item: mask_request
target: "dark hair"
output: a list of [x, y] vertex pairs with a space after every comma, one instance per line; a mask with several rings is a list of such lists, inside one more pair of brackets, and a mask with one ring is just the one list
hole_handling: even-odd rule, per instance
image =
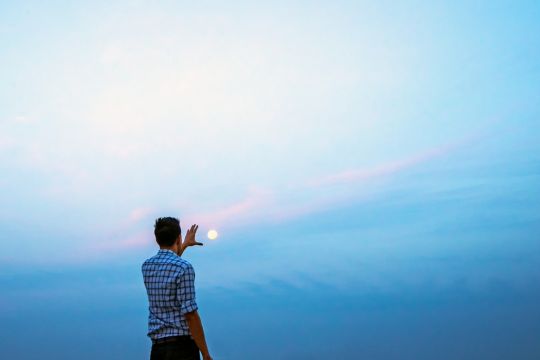
[[157, 243], [161, 246], [165, 246], [167, 247], [172, 246], [180, 234], [181, 232], [179, 221], [177, 218], [169, 217], [165, 217], [156, 219], [154, 226], [154, 232], [156, 239]]

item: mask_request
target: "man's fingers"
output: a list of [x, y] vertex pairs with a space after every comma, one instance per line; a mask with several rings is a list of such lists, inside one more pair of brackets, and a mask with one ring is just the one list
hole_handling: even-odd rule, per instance
[[198, 228], [198, 226], [197, 224], [193, 224], [188, 230], [185, 237], [185, 241], [186, 241], [191, 244], [200, 245], [202, 245], [202, 243], [195, 242], [195, 235]]
[[195, 242], [195, 245], [203, 246], [203, 243], [199, 242]]

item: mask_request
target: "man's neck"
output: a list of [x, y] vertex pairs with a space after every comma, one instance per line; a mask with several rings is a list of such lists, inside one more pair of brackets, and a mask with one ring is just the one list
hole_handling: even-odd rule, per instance
[[176, 254], [178, 253], [177, 248], [177, 246], [173, 246], [171, 247], [160, 247], [160, 250], [169, 250], [175, 253]]

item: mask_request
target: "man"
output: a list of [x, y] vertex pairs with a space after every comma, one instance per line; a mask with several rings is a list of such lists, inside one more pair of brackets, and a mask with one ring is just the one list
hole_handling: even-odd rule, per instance
[[212, 360], [208, 350], [203, 329], [196, 302], [194, 285], [195, 273], [191, 264], [180, 257], [186, 247], [203, 244], [195, 241], [195, 235], [199, 225], [192, 225], [182, 242], [179, 220], [171, 217], [165, 217], [156, 219], [154, 234], [160, 249], [156, 255], [146, 260], [142, 266], [142, 271], [149, 302], [149, 316], [148, 335], [152, 341], [151, 360], [200, 360], [199, 351], [202, 355], [204, 360]]

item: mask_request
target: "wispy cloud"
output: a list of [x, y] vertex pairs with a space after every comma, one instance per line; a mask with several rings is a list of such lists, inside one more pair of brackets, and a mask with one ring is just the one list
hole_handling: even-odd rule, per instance
[[144, 230], [140, 229], [153, 222], [149, 218], [155, 214], [154, 208], [146, 206], [140, 206], [132, 209], [109, 233], [104, 235], [102, 241], [93, 242], [84, 248], [91, 253], [97, 253], [105, 251], [110, 251], [132, 249], [145, 247], [152, 244], [153, 238], [151, 228]]
[[308, 185], [312, 187], [322, 187], [330, 185], [334, 185], [351, 183], [365, 181], [370, 179], [388, 176], [414, 167], [423, 163], [445, 155], [458, 148], [466, 142], [470, 140], [470, 136], [458, 141], [441, 145], [413, 155], [396, 160], [376, 165], [369, 168], [356, 168], [317, 178], [308, 181]]
[[[345, 202], [350, 202], [352, 198], [358, 201], [364, 194], [354, 184], [381, 179], [389, 179], [395, 175], [446, 155], [462, 146], [475, 137], [469, 136], [457, 141], [439, 146], [399, 159], [367, 168], [361, 168], [344, 171], [314, 179], [309, 179], [301, 183], [278, 189], [251, 187], [244, 197], [209, 211], [186, 213], [181, 220], [184, 227], [199, 223], [201, 230], [214, 228], [226, 231], [268, 222], [275, 222], [279, 223], [293, 220], [300, 217], [338, 207]], [[113, 236], [104, 244], [92, 245], [91, 252], [131, 250], [146, 247], [154, 243], [151, 231], [139, 231], [138, 233], [114, 240]], [[129, 233], [131, 228], [154, 213], [153, 209], [149, 207], [137, 207], [130, 211], [120, 229], [115, 230], [116, 234], [124, 232]], [[338, 185], [350, 187], [350, 191], [337, 193], [332, 190]]]
[[[351, 188], [352, 193], [348, 192], [344, 195], [336, 195], [329, 190], [338, 186], [349, 187], [353, 184], [378, 179], [387, 179], [402, 172], [447, 155], [473, 138], [469, 136], [460, 140], [445, 144], [396, 160], [376, 165], [370, 168], [353, 169], [313, 179], [309, 179], [303, 183], [289, 186], [282, 189], [272, 189], [257, 187], [253, 187], [248, 190], [245, 196], [237, 201], [222, 205], [213, 211], [193, 212], [182, 217], [184, 227], [196, 223], [200, 225], [202, 229], [216, 228], [222, 230], [229, 230], [269, 222], [285, 222], [303, 216], [337, 207], [353, 198], [357, 201], [368, 194], [360, 194], [356, 187]], [[114, 241], [110, 244], [94, 247], [95, 252], [105, 250], [109, 251], [141, 248], [153, 243], [153, 239], [149, 231], [140, 231], [139, 233]], [[126, 224], [136, 223], [153, 214], [154, 210], [148, 207], [134, 208], [127, 217]]]
[[105, 252], [112, 252], [136, 249], [147, 247], [154, 244], [154, 240], [152, 236], [152, 232], [150, 230], [146, 231], [140, 231], [126, 237], [116, 238], [111, 238], [105, 241], [94, 243], [89, 244], [85, 249], [85, 253], [92, 255], [99, 254]]
[[149, 217], [150, 215], [154, 213], [154, 209], [150, 207], [139, 207], [132, 209], [128, 216], [128, 224], [131, 225]]
[[257, 220], [260, 216], [264, 209], [268, 209], [274, 207], [274, 192], [268, 189], [258, 187], [254, 187], [249, 189], [245, 197], [235, 202], [230, 203], [223, 206], [214, 211], [205, 212], [189, 215], [185, 218], [187, 222], [195, 222], [210, 227], [221, 228], [227, 224], [233, 223], [237, 225], [242, 224], [247, 224]]

